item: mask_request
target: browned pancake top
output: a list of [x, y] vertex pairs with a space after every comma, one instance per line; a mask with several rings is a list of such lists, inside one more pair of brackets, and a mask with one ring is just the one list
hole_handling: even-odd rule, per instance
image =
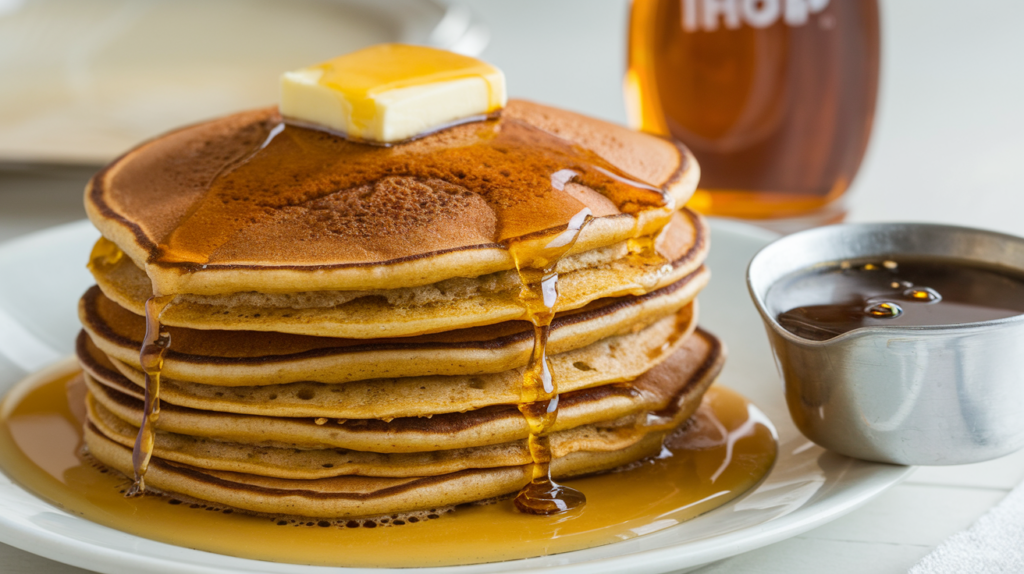
[[246, 112], [176, 131], [138, 147], [96, 176], [86, 199], [92, 216], [126, 227], [151, 264], [197, 270], [206, 265], [340, 266], [390, 263], [470, 248], [493, 248], [519, 237], [562, 227], [585, 206], [596, 216], [618, 217], [622, 213], [636, 213], [671, 203], [664, 189], [688, 169], [683, 151], [663, 140], [567, 112], [524, 102], [511, 102], [498, 119], [462, 125], [410, 142], [388, 147], [359, 144], [322, 132], [282, 124], [274, 108]]

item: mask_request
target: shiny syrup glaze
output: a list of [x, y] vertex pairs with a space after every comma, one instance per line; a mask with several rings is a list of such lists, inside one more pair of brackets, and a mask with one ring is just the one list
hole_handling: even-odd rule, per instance
[[807, 339], [823, 341], [861, 327], [896, 326], [902, 327], [951, 325], [999, 319], [1024, 314], [1024, 278], [954, 260], [898, 260], [850, 262], [798, 275], [780, 282], [768, 293], [768, 306], [773, 309], [786, 309], [776, 317], [780, 324], [789, 331]]
[[[395, 176], [450, 186], [448, 194], [473, 194], [484, 201], [496, 220], [495, 242], [506, 246], [531, 236], [557, 235], [566, 230], [573, 217], [586, 207], [566, 184], [580, 183], [602, 194], [620, 212], [637, 215], [647, 211], [666, 222], [671, 214], [670, 197], [661, 189], [636, 180], [587, 149], [521, 121], [502, 117], [460, 126], [425, 139], [389, 147], [362, 144], [325, 132], [282, 123], [279, 117], [252, 127], [258, 130], [256, 147], [236, 161], [228, 160], [201, 198], [192, 205], [188, 214], [160, 243], [149, 258], [149, 264], [179, 267], [186, 271], [200, 270], [203, 264], [217, 263], [218, 250], [245, 229], [267, 222], [297, 205], [305, 205], [342, 190], [355, 189]], [[325, 218], [318, 230], [368, 240], [388, 222], [367, 213], [369, 228], [358, 219], [345, 218], [345, 226], [332, 226], [331, 213], [309, 213]]]
[[[299, 202], [395, 176], [445, 182], [482, 197], [497, 218], [497, 241], [511, 253], [523, 285], [518, 298], [534, 328], [535, 346], [523, 378], [520, 408], [530, 428], [529, 444], [534, 463], [534, 479], [516, 499], [516, 507], [530, 514], [556, 514], [584, 505], [585, 496], [551, 481], [549, 467], [551, 456], [547, 435], [557, 419], [558, 392], [547, 364], [546, 344], [557, 298], [557, 263], [571, 248], [592, 218], [590, 209], [566, 187], [576, 182], [600, 193], [620, 212], [635, 216], [638, 236], [629, 244], [639, 258], [658, 258], [653, 241], [639, 232], [642, 226], [658, 229], [667, 223], [675, 207], [666, 191], [636, 180], [587, 149], [519, 120], [498, 118], [459, 127], [456, 132], [400, 146], [386, 147], [364, 145], [332, 134], [278, 122], [267, 122], [262, 143], [241, 160], [227, 163], [183, 221], [163, 241], [149, 259], [151, 264], [179, 266], [186, 273], [212, 261], [216, 252], [241, 230]], [[170, 338], [159, 337], [159, 315], [173, 300], [172, 294], [157, 294], [146, 304], [147, 337], [140, 354], [146, 373], [146, 409], [134, 451], [135, 482], [129, 492], [134, 495], [144, 491], [144, 478], [159, 414], [159, 373]]]
[[170, 544], [244, 558], [291, 563], [356, 567], [422, 567], [492, 562], [554, 554], [598, 546], [661, 530], [726, 504], [756, 485], [773, 465], [777, 448], [773, 430], [763, 414], [739, 394], [717, 385], [707, 391], [701, 407], [684, 430], [668, 439], [660, 456], [636, 464], [628, 470], [565, 481], [587, 495], [587, 506], [577, 511], [551, 516], [528, 516], [516, 511], [510, 499], [487, 505], [465, 505], [435, 519], [397, 526], [369, 528], [358, 523], [284, 520], [252, 516], [221, 508], [204, 507], [153, 494], [125, 498], [131, 481], [79, 456], [82, 434], [80, 395], [70, 398], [75, 409], [68, 407], [67, 384], [77, 373], [77, 366], [69, 362], [62, 368], [17, 386], [0, 405], [0, 466], [15, 482], [72, 514], [135, 535]]

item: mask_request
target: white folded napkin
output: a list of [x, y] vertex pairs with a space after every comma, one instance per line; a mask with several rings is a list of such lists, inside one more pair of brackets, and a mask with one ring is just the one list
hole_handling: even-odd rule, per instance
[[968, 529], [954, 535], [942, 543], [910, 570], [910, 574], [1024, 574], [1024, 483], [1014, 489], [1006, 498], [979, 519]]

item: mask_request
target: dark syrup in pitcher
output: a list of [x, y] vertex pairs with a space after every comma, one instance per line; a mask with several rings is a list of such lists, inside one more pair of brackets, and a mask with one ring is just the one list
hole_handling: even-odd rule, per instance
[[768, 305], [777, 315], [777, 320], [788, 331], [806, 339], [824, 341], [861, 327], [892, 326], [907, 327], [963, 324], [1005, 318], [1024, 314], [1024, 278], [1007, 272], [950, 259], [897, 259], [849, 262], [795, 275], [778, 283], [768, 293]]

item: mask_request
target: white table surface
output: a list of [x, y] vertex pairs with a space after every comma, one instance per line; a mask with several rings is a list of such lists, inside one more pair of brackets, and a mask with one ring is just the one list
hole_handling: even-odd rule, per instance
[[[878, 116], [869, 152], [850, 193], [850, 221], [891, 220], [944, 222], [987, 228], [1024, 236], [1024, 32], [1024, 3], [1017, 0], [954, 1], [950, 0], [880, 0], [883, 10], [883, 74]], [[704, 567], [701, 573], [902, 573], [949, 535], [968, 526], [1024, 479], [1024, 451], [995, 461], [968, 466], [920, 468], [905, 482], [853, 513], [795, 538]], [[491, 42], [483, 56], [505, 70], [511, 95], [530, 98], [624, 123], [621, 89], [628, 0], [479, 0], [468, 3], [492, 30]], [[0, 171], [0, 240], [82, 217], [80, 191], [88, 170]], [[0, 544], [0, 571], [4, 574], [68, 574], [85, 572]]]

